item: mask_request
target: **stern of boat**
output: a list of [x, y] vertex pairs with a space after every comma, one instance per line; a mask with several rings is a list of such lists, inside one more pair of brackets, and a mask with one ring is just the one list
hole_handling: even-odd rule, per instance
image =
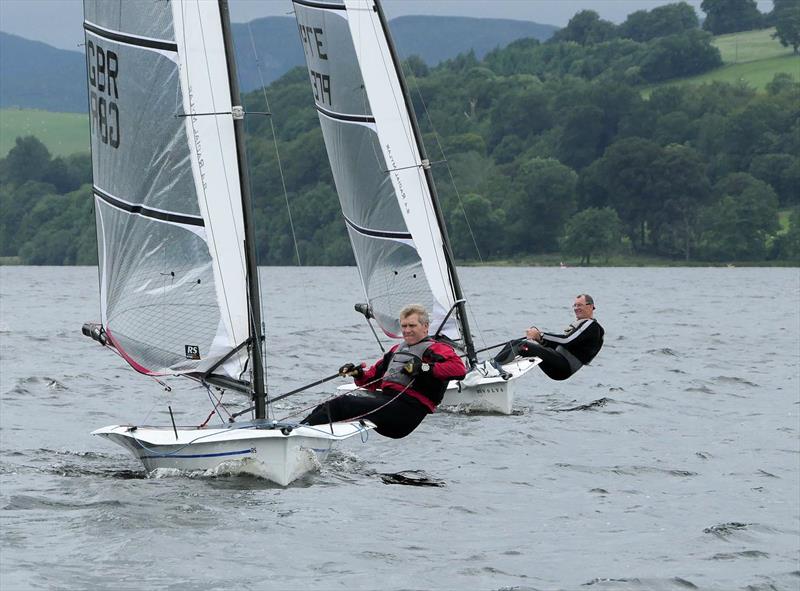
[[503, 365], [503, 369], [512, 376], [508, 379], [497, 376], [475, 374], [476, 370], [471, 370], [473, 375], [460, 382], [450, 382], [443, 399], [441, 406], [449, 407], [470, 412], [482, 412], [503, 414], [508, 415], [512, 413], [518, 379], [542, 362], [539, 357], [516, 359], [507, 364]]

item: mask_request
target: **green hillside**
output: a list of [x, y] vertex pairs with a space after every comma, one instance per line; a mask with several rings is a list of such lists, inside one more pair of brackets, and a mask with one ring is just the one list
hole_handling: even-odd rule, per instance
[[792, 49], [781, 45], [777, 39], [772, 38], [775, 28], [748, 31], [732, 34], [722, 35], [715, 37], [713, 43], [720, 51], [725, 64], [736, 64], [792, 55]]
[[642, 91], [646, 97], [656, 88], [678, 84], [706, 84], [716, 81], [731, 83], [743, 83], [762, 92], [777, 73], [788, 73], [796, 81], [800, 81], [800, 56], [793, 55], [792, 49], [783, 46], [771, 36], [775, 28], [761, 30], [749, 31], [715, 37], [713, 44], [720, 50], [725, 66], [697, 76], [667, 81], [660, 84], [647, 86]]
[[[701, 75], [680, 80], [681, 83], [696, 84], [710, 83], [716, 81], [731, 83], [743, 82], [756, 89], [763, 90], [777, 73], [789, 73], [795, 81], [800, 80], [800, 56], [789, 55], [735, 64], [728, 64], [711, 72]], [[673, 84], [677, 81], [671, 81], [665, 84]]]
[[8, 109], [1, 109], [0, 114], [0, 157], [4, 157], [15, 144], [15, 139], [20, 136], [34, 135], [42, 141], [54, 156], [64, 156], [89, 150], [88, 123], [88, 118], [86, 114], [74, 113], [56, 113], [38, 110]]

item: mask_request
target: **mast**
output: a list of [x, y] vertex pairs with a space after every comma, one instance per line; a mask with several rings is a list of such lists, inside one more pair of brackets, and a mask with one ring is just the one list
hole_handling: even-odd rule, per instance
[[261, 343], [261, 313], [255, 243], [255, 233], [252, 215], [252, 205], [244, 141], [244, 115], [241, 103], [229, 15], [228, 0], [219, 0], [219, 6], [228, 71], [234, 129], [237, 153], [245, 235], [246, 274], [249, 306], [252, 374], [255, 415], [256, 420], [266, 418], [266, 395]]
[[388, 23], [379, 0], [374, 0], [375, 10], [378, 15], [391, 56], [403, 95], [407, 113], [412, 124], [413, 132], [423, 165], [424, 174], [431, 196], [432, 204], [443, 241], [443, 248], [453, 290], [458, 303], [456, 305], [463, 332], [465, 347], [470, 366], [477, 365], [477, 357], [469, 326], [463, 294], [455, 266], [454, 258], [442, 210], [439, 201], [428, 159], [406, 81], [401, 68], [398, 54], [388, 27]]

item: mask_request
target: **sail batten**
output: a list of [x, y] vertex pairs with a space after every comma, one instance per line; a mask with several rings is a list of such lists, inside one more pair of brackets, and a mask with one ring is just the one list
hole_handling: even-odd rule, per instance
[[184, 225], [201, 226], [206, 225], [202, 217], [184, 215], [176, 212], [167, 211], [162, 209], [148, 207], [142, 204], [131, 203], [117, 197], [113, 196], [93, 186], [93, 192], [96, 197], [117, 208], [126, 212], [152, 218]]
[[176, 43], [166, 40], [127, 34], [120, 31], [113, 30], [102, 27], [87, 21], [84, 24], [84, 28], [101, 38], [118, 42], [124, 44], [137, 46], [145, 48], [162, 50], [177, 53], [178, 47]]

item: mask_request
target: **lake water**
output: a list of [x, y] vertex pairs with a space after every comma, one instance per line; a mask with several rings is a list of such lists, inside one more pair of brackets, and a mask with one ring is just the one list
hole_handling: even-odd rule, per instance
[[[25, 589], [339, 589], [424, 590], [641, 589], [797, 590], [800, 578], [800, 270], [743, 268], [639, 269], [465, 268], [462, 277], [482, 346], [517, 336], [531, 323], [555, 331], [571, 321], [571, 301], [578, 292], [589, 292], [597, 301], [597, 317], [606, 329], [606, 344], [594, 363], [566, 382], [552, 382], [536, 369], [522, 381], [515, 416], [467, 415], [443, 412], [430, 416], [412, 436], [395, 442], [372, 434], [367, 442], [346, 442], [314, 476], [284, 490], [250, 475], [145, 477], [140, 464], [119, 447], [88, 435], [96, 427], [123, 422], [168, 423], [167, 404], [182, 422], [199, 424], [209, 412], [209, 402], [195, 390], [176, 387], [168, 394], [154, 381], [134, 373], [118, 358], [79, 333], [82, 322], [99, 319], [96, 269], [1, 267], [0, 276], [0, 590]], [[378, 346], [352, 303], [362, 300], [355, 268], [266, 268], [261, 271], [268, 327], [268, 379], [272, 393], [281, 393], [330, 374], [343, 362], [378, 357]], [[278, 415], [299, 411], [330, 393], [336, 381], [278, 403]], [[437, 488], [386, 484], [380, 475], [413, 470], [444, 485]]]

